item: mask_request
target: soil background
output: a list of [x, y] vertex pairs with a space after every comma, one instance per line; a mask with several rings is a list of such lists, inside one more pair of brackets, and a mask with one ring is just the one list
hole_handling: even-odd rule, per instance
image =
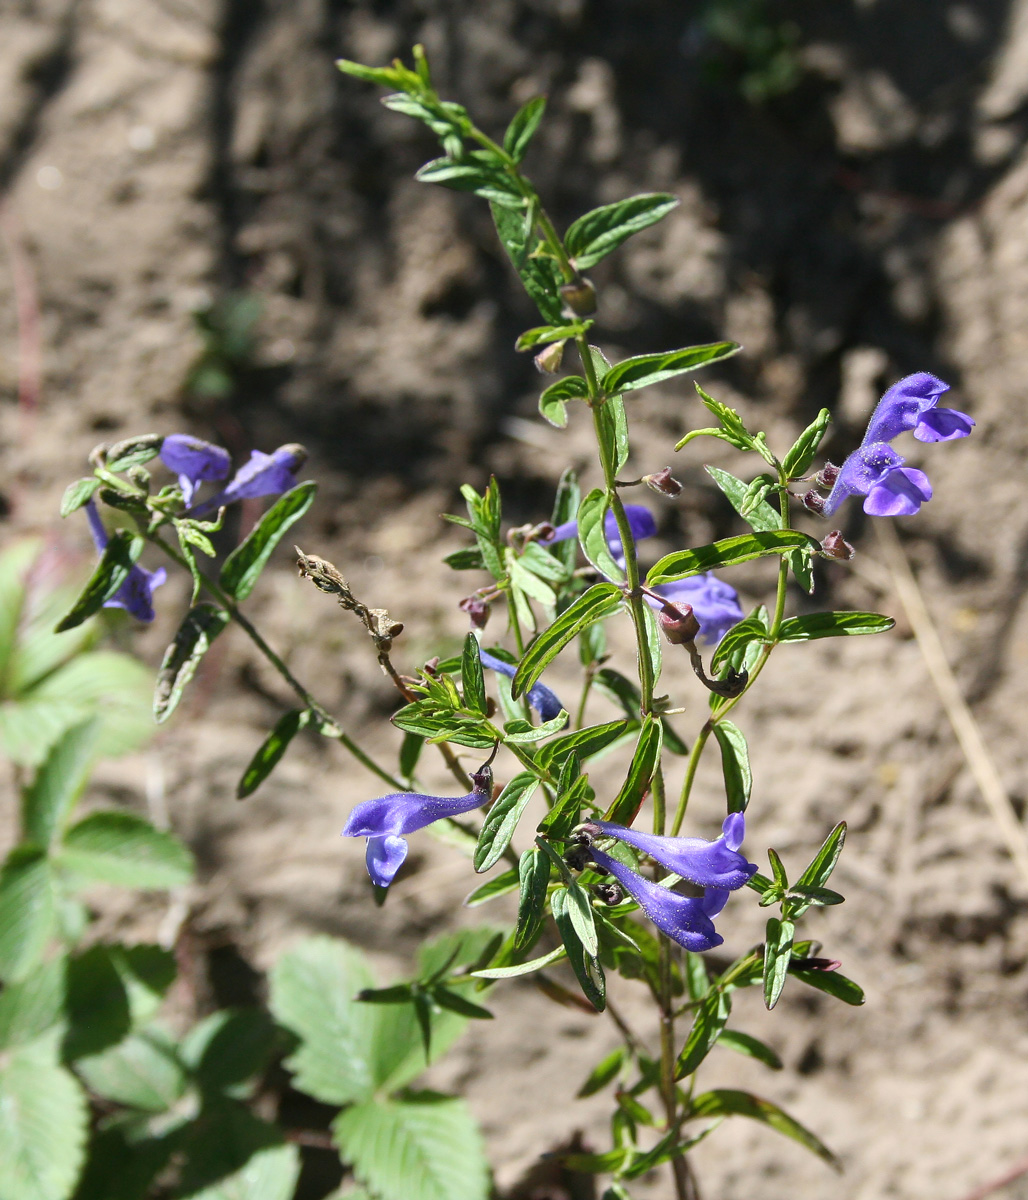
[[[601, 298], [598, 339], [611, 357], [734, 337], [746, 352], [702, 381], [783, 447], [822, 405], [836, 416], [826, 454], [841, 462], [887, 383], [915, 369], [939, 373], [979, 424], [968, 441], [910, 453], [930, 471], [937, 497], [915, 518], [896, 523], [947, 652], [1019, 812], [1026, 798], [1028, 454], [1028, 1], [851, 0], [753, 5], [759, 24], [792, 46], [793, 87], [762, 100], [748, 98], [772, 69], [768, 54], [713, 35], [710, 13], [746, 6], [653, 0], [401, 0], [4, 0], [0, 7], [0, 192], [5, 242], [0, 267], [0, 416], [3, 537], [42, 530], [82, 566], [91, 554], [81, 521], [58, 527], [58, 498], [95, 443], [147, 431], [189, 431], [221, 441], [237, 454], [301, 440], [322, 490], [297, 540], [342, 567], [359, 595], [406, 622], [395, 658], [408, 670], [464, 634], [457, 601], [481, 581], [438, 563], [463, 540], [438, 514], [459, 509], [458, 484], [499, 476], [510, 524], [546, 518], [560, 469], [573, 462], [591, 482], [590, 433], [579, 415], [560, 433], [535, 415], [540, 379], [512, 343], [535, 320], [478, 202], [410, 179], [435, 148], [428, 134], [332, 67], [337, 55], [379, 64], [424, 42], [441, 88], [496, 133], [526, 98], [546, 91], [550, 109], [526, 165], [561, 227], [589, 208], [645, 189], [674, 191], [681, 207], [594, 270]], [[799, 868], [841, 817], [852, 834], [836, 876], [848, 903], [812, 918], [808, 928], [867, 990], [867, 1005], [852, 1010], [793, 985], [770, 1016], [755, 993], [739, 997], [739, 1024], [781, 1051], [781, 1074], [717, 1049], [702, 1068], [702, 1084], [747, 1087], [780, 1103], [819, 1132], [846, 1164], [840, 1179], [790, 1141], [743, 1121], [726, 1124], [694, 1154], [707, 1200], [964, 1199], [1024, 1159], [1028, 1130], [1028, 895], [964, 764], [868, 523], [852, 504], [843, 529], [860, 550], [853, 566], [820, 572], [815, 598], [792, 597], [798, 609], [864, 607], [897, 614], [897, 630], [882, 637], [780, 649], [738, 719], [750, 739], [756, 782], [746, 846], [760, 863], [769, 845]], [[337, 746], [306, 739], [245, 806], [233, 799], [237, 776], [289, 697], [234, 631], [216, 645], [184, 706], [146, 751], [103, 767], [94, 798], [166, 811], [202, 863], [184, 931], [199, 1005], [253, 995], [280, 949], [305, 932], [328, 931], [368, 947], [387, 974], [403, 971], [420, 936], [482, 919], [510, 920], [510, 908], [462, 910], [473, 877], [461, 853], [422, 834], [386, 908], [373, 908], [358, 848], [337, 838], [346, 812], [380, 787]], [[466, 1095], [485, 1130], [502, 1190], [576, 1130], [601, 1150], [609, 1096], [569, 1100], [613, 1035], [605, 1020], [553, 1005], [527, 981], [493, 991], [498, 1021], [476, 1024], [429, 1078]], [[249, 603], [255, 620], [348, 728], [384, 755], [396, 744], [393, 694], [354, 624], [297, 577], [284, 552]], [[661, 528], [647, 555], [740, 531], [701, 465], [744, 469], [720, 443], [672, 458], [686, 489], [675, 503], [648, 496]], [[635, 475], [665, 466], [675, 440], [702, 417], [689, 382], [649, 390], [631, 404]], [[251, 351], [230, 363], [221, 394], [197, 378], [202, 345], [193, 311], [243, 296], [260, 300]], [[117, 634], [155, 666], [187, 600], [184, 580], [161, 590], [155, 625]], [[166, 917], [159, 899], [105, 899], [104, 928], [149, 937]], [[690, 738], [707, 706], [685, 664], [669, 656], [663, 687], [690, 708], [677, 727]], [[762, 913], [737, 901], [719, 922], [732, 955], [761, 940]], [[705, 761], [690, 833], [718, 830], [717, 756]], [[749, 605], [771, 594], [764, 567], [731, 575]], [[619, 986], [627, 1017], [644, 1032], [645, 1006]], [[620, 631], [611, 638], [615, 664], [631, 671], [631, 647]], [[574, 667], [560, 663], [546, 680], [572, 694]], [[632, 1194], [664, 1198], [669, 1184], [655, 1175]], [[988, 1194], [1028, 1197], [1024, 1178]], [[425, 782], [449, 791], [443, 771], [430, 764]]]

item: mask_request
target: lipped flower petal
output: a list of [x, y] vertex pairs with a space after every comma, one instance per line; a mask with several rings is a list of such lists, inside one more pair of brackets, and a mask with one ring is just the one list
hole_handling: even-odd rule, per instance
[[[151, 572], [138, 565], [133, 565], [125, 581], [114, 595], [104, 603], [104, 607], [124, 609], [140, 621], [148, 623], [154, 621], [155, 613], [152, 602], [153, 592], [167, 581], [167, 573], [163, 567]], [[85, 507], [94, 543], [98, 552], [102, 554], [109, 542], [109, 538], [94, 501], [88, 500]]]
[[295, 487], [297, 482], [295, 472], [307, 458], [306, 450], [298, 444], [288, 444], [277, 449], [270, 455], [257, 450], [252, 451], [250, 459], [236, 473], [224, 489], [192, 510], [191, 515], [198, 516], [243, 499], [279, 494]]
[[[538, 681], [526, 694], [529, 705], [536, 711], [544, 722], [551, 720], [564, 710], [564, 706], [558, 697], [547, 687]], [[514, 678], [517, 668], [480, 648], [479, 655], [482, 665], [509, 678]]]
[[702, 886], [734, 890], [743, 886], [757, 871], [757, 865], [749, 862], [738, 851], [746, 828], [743, 814], [730, 814], [724, 823], [722, 836], [713, 841], [697, 838], [658, 836], [603, 820], [590, 821], [587, 827], [590, 833], [595, 828], [605, 835], [622, 841], [642, 851], [668, 870]]
[[931, 498], [932, 490], [926, 475], [919, 470], [904, 467], [905, 459], [886, 443], [880, 442], [860, 447], [848, 456], [840, 469], [834, 485], [822, 508], [823, 515], [831, 516], [845, 499], [852, 495], [862, 495], [868, 497], [863, 508], [871, 515], [885, 516], [904, 515], [916, 512], [922, 503]]
[[958, 410], [943, 408], [934, 408], [922, 413], [914, 430], [914, 436], [917, 440], [928, 443], [954, 440], [968, 436], [976, 422], [968, 415]]
[[865, 513], [875, 516], [888, 516], [911, 515], [917, 512], [922, 504], [932, 498], [932, 489], [927, 477], [922, 471], [912, 468], [901, 468], [891, 469], [884, 478], [869, 490], [863, 506]]
[[687, 949], [696, 952], [703, 952], [723, 943], [724, 939], [717, 933], [705, 904], [719, 911], [724, 902], [721, 891], [708, 902], [706, 896], [702, 898], [687, 897], [647, 880], [629, 867], [592, 846], [589, 853], [596, 864], [614, 876], [628, 894], [634, 898], [653, 923], [670, 938]]
[[952, 409], [938, 409], [938, 400], [949, 388], [948, 384], [927, 372], [918, 372], [903, 378], [889, 388], [876, 406], [863, 441], [864, 445], [890, 441], [902, 432], [913, 431], [916, 439], [927, 442], [956, 439], [968, 435], [976, 422], [966, 414]]
[[227, 451], [223, 448], [191, 435], [183, 434], [173, 434], [164, 438], [159, 455], [163, 463], [178, 476], [178, 480], [186, 506], [190, 505], [201, 482], [207, 480], [221, 480], [228, 476], [231, 469], [231, 460]]
[[[743, 618], [743, 613], [736, 590], [709, 571], [682, 580], [659, 586], [654, 590], [671, 603], [690, 605], [700, 626], [699, 638], [712, 646], [716, 644], [732, 626]], [[650, 596], [645, 596], [647, 603], [656, 610], [660, 604]]]
[[385, 888], [390, 885], [408, 853], [408, 844], [404, 838], [392, 835], [386, 836], [372, 836], [367, 838], [366, 864], [371, 881], [378, 887]]

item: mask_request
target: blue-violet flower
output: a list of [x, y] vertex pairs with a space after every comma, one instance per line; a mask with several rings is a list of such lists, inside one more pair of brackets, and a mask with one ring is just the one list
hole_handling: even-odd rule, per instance
[[228, 476], [231, 468], [231, 460], [227, 451], [223, 448], [187, 434], [175, 434], [164, 437], [160, 452], [161, 461], [177, 475], [180, 488], [187, 508], [191, 504], [201, 482], [207, 480], [221, 480]]
[[[565, 707], [558, 697], [546, 686], [538, 682], [525, 694], [529, 704], [538, 713], [543, 722], [554, 719]], [[508, 663], [480, 648], [479, 654], [482, 665], [512, 679], [516, 673], [516, 666]]]
[[970, 416], [957, 410], [937, 407], [939, 397], [947, 391], [950, 385], [926, 372], [918, 372], [903, 378], [889, 388], [876, 406], [863, 441], [864, 445], [890, 441], [904, 431], [912, 430], [916, 439], [923, 442], [949, 441], [968, 436], [976, 423]]
[[341, 836], [362, 836], [367, 838], [366, 862], [369, 875], [376, 886], [384, 888], [389, 886], [407, 856], [408, 846], [403, 836], [444, 818], [458, 816], [490, 801], [492, 794], [492, 768], [484, 765], [479, 771], [472, 773], [473, 791], [461, 797], [442, 797], [410, 792], [395, 793], [362, 802], [352, 809]]
[[743, 886], [757, 871], [757, 865], [749, 862], [739, 851], [745, 832], [745, 819], [743, 813], [732, 813], [724, 820], [722, 836], [712, 841], [696, 838], [658, 836], [603, 820], [589, 821], [584, 829], [594, 836], [598, 833], [627, 843], [642, 851], [663, 867], [698, 885], [734, 890]]
[[[140, 621], [151, 622], [155, 616], [152, 600], [153, 592], [166, 581], [167, 575], [163, 567], [151, 572], [135, 564], [131, 569], [125, 581], [114, 595], [104, 603], [104, 607], [123, 608]], [[95, 546], [101, 555], [110, 541], [94, 501], [89, 499], [85, 506]]]
[[257, 450], [252, 450], [250, 460], [242, 466], [223, 490], [194, 508], [190, 515], [198, 516], [240, 500], [285, 492], [296, 486], [295, 472], [307, 458], [306, 450], [298, 444], [287, 444], [277, 449], [270, 455]]
[[913, 515], [932, 495], [931, 484], [923, 471], [903, 466], [905, 458], [882, 441], [863, 445], [848, 456], [841, 468], [830, 493], [819, 509], [824, 516], [831, 516], [845, 499], [854, 494], [865, 495], [864, 511], [871, 516]]

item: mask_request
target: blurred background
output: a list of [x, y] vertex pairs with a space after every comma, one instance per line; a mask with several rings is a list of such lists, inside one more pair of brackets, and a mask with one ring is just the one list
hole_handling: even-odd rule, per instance
[[[825, 452], [841, 462], [888, 382], [917, 369], [940, 374], [979, 428], [930, 459], [936, 499], [898, 530], [941, 640], [1019, 815], [1026, 799], [1028, 516], [1023, 479], [1028, 440], [1028, 4], [1023, 0], [676, 0], [397, 0], [5, 0], [0, 7], [0, 526], [4, 540], [41, 533], [66, 572], [83, 572], [93, 555], [83, 519], [57, 520], [60, 494], [96, 442], [146, 432], [192, 432], [244, 453], [300, 440], [321, 489], [299, 544], [336, 562], [361, 596], [407, 624], [394, 656], [405, 670], [458, 645], [466, 624], [455, 603], [481, 581], [438, 564], [463, 541], [437, 514], [457, 510], [459, 483], [501, 479], [509, 523], [546, 519], [564, 465], [592, 472], [590, 428], [550, 429], [535, 414], [540, 379], [513, 340], [535, 320], [479, 202], [410, 179], [436, 148], [423, 127], [379, 106], [376, 90], [337, 73], [336, 56], [378, 65], [424, 42], [439, 88], [496, 135], [523, 101], [545, 91], [550, 109], [525, 164], [561, 229], [587, 209], [641, 191], [673, 191], [681, 207], [598, 266], [599, 341], [611, 357], [731, 337], [746, 351], [702, 381], [782, 447], [825, 405], [835, 418]], [[779, 651], [741, 716], [755, 764], [749, 855], [762, 863], [767, 845], [800, 867], [839, 818], [852, 834], [836, 877], [849, 902], [809, 923], [869, 996], [861, 1010], [792, 989], [770, 1017], [754, 994], [742, 1024], [781, 1051], [782, 1074], [717, 1050], [703, 1070], [708, 1084], [747, 1086], [782, 1103], [822, 1135], [847, 1165], [843, 1181], [766, 1129], [727, 1125], [696, 1152], [706, 1196], [804, 1200], [826, 1196], [968, 1199], [1023, 1159], [1028, 1121], [1028, 893], [969, 774], [900, 604], [886, 552], [854, 504], [843, 518], [859, 557], [820, 576], [812, 606], [873, 608], [899, 617], [892, 635]], [[301, 931], [348, 936], [399, 972], [424, 933], [511, 913], [460, 908], [474, 881], [462, 855], [422, 834], [385, 910], [373, 908], [359, 851], [336, 836], [349, 807], [381, 786], [325, 740], [300, 741], [256, 797], [237, 805], [234, 785], [263, 733], [290, 701], [234, 631], [219, 641], [177, 717], [146, 747], [103, 765], [93, 792], [105, 802], [162, 812], [199, 855], [202, 881], [188, 895], [180, 952], [196, 1009], [260, 995], [263, 971]], [[510, 1196], [553, 1195], [515, 1186], [539, 1156], [576, 1132], [603, 1149], [605, 1096], [570, 1104], [567, 1096], [614, 1041], [601, 1018], [558, 1007], [521, 979], [492, 995], [500, 1020], [471, 1030], [431, 1078], [468, 1095]], [[393, 694], [355, 624], [298, 579], [285, 552], [249, 604], [256, 622], [350, 730], [388, 754]], [[661, 528], [651, 555], [738, 531], [737, 520], [701, 470], [704, 461], [742, 470], [727, 446], [670, 448], [701, 417], [689, 383], [648, 390], [630, 409], [637, 475], [671, 463], [687, 487], [676, 503], [649, 497]], [[158, 592], [158, 621], [144, 631], [114, 622], [111, 635], [155, 667], [188, 599], [182, 579]], [[100, 895], [105, 930], [149, 938], [166, 918], [165, 901]], [[740, 901], [722, 921], [731, 954], [761, 940], [761, 914]], [[706, 709], [682, 658], [664, 680], [691, 708], [677, 727], [689, 739]], [[694, 834], [718, 830], [717, 763], [696, 800]], [[748, 605], [768, 597], [769, 577], [760, 564], [732, 575]], [[1028, 1197], [1024, 1177], [987, 1194]], [[5, 847], [13, 835], [13, 801], [4, 797]], [[630, 666], [630, 644], [614, 636], [611, 649]]]

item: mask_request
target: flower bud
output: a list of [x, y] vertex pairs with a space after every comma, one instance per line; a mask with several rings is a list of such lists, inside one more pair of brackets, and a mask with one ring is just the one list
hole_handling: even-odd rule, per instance
[[822, 553], [826, 557], [843, 561], [847, 561], [853, 558], [855, 553], [854, 547], [843, 538], [841, 531], [833, 529], [821, 542]]
[[290, 443], [278, 448], [274, 454], [282, 456], [283, 464], [287, 466], [289, 470], [294, 471], [298, 469], [305, 463], [309, 456], [307, 449], [300, 443]]
[[621, 903], [625, 897], [625, 891], [618, 882], [605, 882], [594, 885], [593, 892], [603, 903], [609, 906], [614, 906]]
[[801, 497], [801, 502], [807, 510], [817, 515], [822, 515], [825, 503], [825, 498], [816, 489], [811, 489]]
[[595, 314], [597, 306], [595, 290], [590, 280], [582, 276], [578, 276], [572, 281], [561, 286], [559, 291], [566, 310], [570, 315], [580, 317], [587, 317]]
[[459, 608], [468, 614], [472, 627], [476, 629], [484, 629], [488, 621], [491, 610], [490, 604], [478, 595], [471, 595], [459, 601]]
[[565, 341], [561, 340], [550, 344], [543, 348], [534, 358], [535, 367], [542, 373], [553, 374], [558, 372], [560, 368], [564, 351]]
[[652, 474], [642, 476], [642, 482], [652, 490], [661, 494], [672, 497], [676, 497], [682, 492], [682, 484], [671, 476], [671, 467], [666, 467], [660, 471]]
[[590, 858], [589, 848], [585, 846], [573, 846], [564, 854], [563, 859], [564, 863], [571, 869], [577, 871], [582, 871], [589, 864]]
[[149, 472], [142, 465], [136, 465], [128, 468], [126, 472], [126, 476], [129, 481], [145, 492], [149, 492], [151, 477]]
[[107, 453], [110, 448], [111, 443], [101, 442], [94, 447], [90, 452], [88, 456], [88, 461], [91, 466], [95, 468], [101, 468], [105, 467], [107, 459]]
[[838, 478], [841, 468], [835, 465], [830, 462], [826, 462], [822, 468], [814, 477], [814, 482], [817, 487], [831, 490]]
[[675, 645], [693, 644], [700, 630], [700, 625], [690, 605], [676, 606], [666, 602], [657, 613], [657, 619], [661, 629], [669, 642]]

